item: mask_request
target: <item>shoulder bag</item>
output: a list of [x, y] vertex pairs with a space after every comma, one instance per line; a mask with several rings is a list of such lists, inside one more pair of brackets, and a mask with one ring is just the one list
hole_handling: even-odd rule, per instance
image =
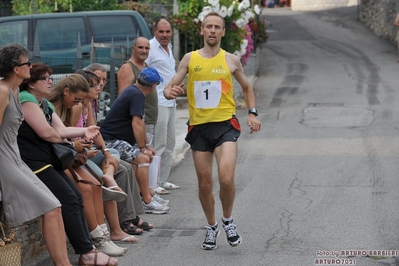
[[[72, 166], [74, 164], [77, 153], [73, 146], [69, 143], [68, 142], [65, 142], [61, 143], [51, 143], [52, 150], [53, 154], [52, 163], [53, 167], [58, 170], [65, 170]], [[50, 113], [47, 100], [44, 97], [42, 100], [42, 109], [46, 118], [47, 122], [51, 125]]]

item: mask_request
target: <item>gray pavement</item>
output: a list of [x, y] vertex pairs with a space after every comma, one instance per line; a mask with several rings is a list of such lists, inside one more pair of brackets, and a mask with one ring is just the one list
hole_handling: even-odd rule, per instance
[[[270, 40], [260, 54], [260, 67], [255, 86], [256, 101], [262, 128], [260, 132], [251, 135], [244, 126], [239, 142], [239, 155], [236, 168], [236, 195], [234, 209], [234, 218], [244, 239], [243, 244], [236, 248], [229, 247], [223, 233], [218, 239], [218, 249], [212, 252], [202, 251], [199, 244], [203, 241], [205, 220], [197, 195], [198, 187], [191, 155], [184, 140], [188, 109], [178, 109], [176, 147], [171, 182], [182, 186], [163, 198], [171, 200], [171, 210], [165, 215], [142, 215], [143, 220], [155, 223], [154, 229], [141, 235], [139, 244], [121, 244], [130, 250], [119, 259], [120, 265], [240, 265], [301, 266], [316, 265], [316, 259], [331, 258], [326, 252], [345, 250], [398, 250], [398, 193], [399, 181], [397, 177], [399, 152], [398, 141], [398, 87], [396, 49], [391, 43], [376, 36], [356, 19], [356, 8], [344, 8], [320, 12], [293, 12], [287, 8], [262, 10], [273, 25], [270, 30]], [[398, 257], [343, 256], [341, 265], [353, 264], [366, 266], [383, 265], [399, 265]], [[216, 180], [214, 192], [217, 218], [222, 215]], [[236, 111], [242, 125], [247, 115], [245, 107]], [[52, 265], [48, 257], [33, 265]], [[78, 256], [71, 251], [69, 257], [75, 264]]]
[[184, 157], [185, 152], [189, 149], [189, 144], [185, 141], [185, 137], [187, 132], [187, 122], [189, 117], [188, 113], [188, 109], [186, 107], [186, 102], [187, 102], [185, 97], [183, 97], [177, 100], [178, 104], [178, 107], [176, 113], [176, 143], [173, 158], [172, 167], [176, 167], [178, 164]]
[[[173, 157], [172, 168], [176, 168], [184, 158], [186, 153], [189, 149], [189, 144], [185, 141], [185, 137], [187, 132], [187, 123], [189, 116], [188, 114], [187, 101], [186, 97], [179, 97], [177, 100], [176, 123], [176, 143], [174, 152]], [[52, 265], [52, 263], [47, 252], [43, 251], [37, 258], [31, 261], [25, 263], [24, 266], [48, 266]], [[77, 260], [78, 256], [72, 254], [73, 250], [69, 246], [69, 255], [72, 261]], [[257, 78], [254, 74], [247, 77], [253, 86]], [[149, 215], [144, 215], [147, 217]]]

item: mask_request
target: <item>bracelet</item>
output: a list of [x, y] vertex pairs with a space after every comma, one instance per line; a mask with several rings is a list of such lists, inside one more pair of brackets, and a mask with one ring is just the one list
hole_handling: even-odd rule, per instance
[[103, 149], [103, 152], [109, 152], [109, 150], [110, 149], [107, 148]]
[[149, 146], [148, 142], [146, 145], [145, 143], [145, 145], [140, 147], [139, 145], [139, 148], [140, 150]]

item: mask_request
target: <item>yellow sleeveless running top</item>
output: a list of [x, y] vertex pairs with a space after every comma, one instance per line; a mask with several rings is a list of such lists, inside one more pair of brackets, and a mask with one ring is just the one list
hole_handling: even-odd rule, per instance
[[187, 96], [189, 107], [189, 117], [190, 115], [189, 125], [195, 125], [213, 122], [219, 122], [228, 120], [235, 114], [236, 108], [234, 98], [233, 85], [232, 76], [226, 62], [226, 53], [222, 48], [219, 53], [213, 58], [205, 58], [201, 56], [198, 51], [199, 50], [192, 52], [188, 68]]

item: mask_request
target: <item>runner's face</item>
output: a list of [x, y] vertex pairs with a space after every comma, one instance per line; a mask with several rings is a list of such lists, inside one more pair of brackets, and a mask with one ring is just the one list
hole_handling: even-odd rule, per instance
[[201, 27], [201, 33], [204, 37], [205, 42], [209, 45], [212, 46], [219, 45], [222, 37], [223, 37], [225, 33], [225, 29], [223, 27], [223, 21], [220, 17], [216, 16], [208, 16], [203, 22], [203, 27]]

